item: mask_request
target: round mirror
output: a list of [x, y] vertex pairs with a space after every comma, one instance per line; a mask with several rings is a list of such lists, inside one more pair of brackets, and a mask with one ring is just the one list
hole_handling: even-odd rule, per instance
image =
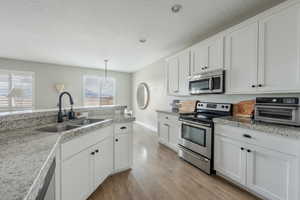
[[138, 85], [137, 92], [137, 103], [139, 108], [142, 109], [146, 109], [149, 103], [149, 89], [147, 84], [145, 83], [141, 83]]

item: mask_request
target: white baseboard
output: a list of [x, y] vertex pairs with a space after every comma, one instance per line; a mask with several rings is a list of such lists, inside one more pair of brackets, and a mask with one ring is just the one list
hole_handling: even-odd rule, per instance
[[135, 123], [140, 125], [152, 131], [157, 133], [157, 127], [154, 127], [152, 126], [139, 121], [135, 121]]

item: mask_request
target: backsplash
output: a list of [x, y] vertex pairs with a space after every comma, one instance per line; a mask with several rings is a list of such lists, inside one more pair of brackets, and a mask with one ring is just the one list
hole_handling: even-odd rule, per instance
[[[17, 129], [26, 128], [54, 123], [57, 121], [57, 115], [58, 109], [52, 109], [50, 110], [41, 110], [13, 112], [5, 113], [1, 113], [0, 118], [0, 132], [5, 131]], [[117, 106], [111, 106], [89, 107], [80, 107], [74, 108], [74, 112], [88, 112], [90, 116], [97, 116], [105, 118], [112, 117], [112, 118], [116, 115], [124, 114], [124, 111], [127, 106], [115, 105]]]

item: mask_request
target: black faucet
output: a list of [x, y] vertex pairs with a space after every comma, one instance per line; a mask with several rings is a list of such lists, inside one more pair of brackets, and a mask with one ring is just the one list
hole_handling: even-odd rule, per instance
[[73, 106], [74, 102], [70, 93], [68, 92], [62, 92], [59, 97], [59, 105], [58, 103], [59, 109], [57, 122], [59, 123], [63, 122], [63, 117], [67, 114], [63, 115], [62, 110], [62, 98], [65, 94], [69, 96], [69, 100], [71, 105], [71, 108], [68, 114], [68, 118], [69, 120], [74, 119], [75, 119], [75, 114], [73, 110]]

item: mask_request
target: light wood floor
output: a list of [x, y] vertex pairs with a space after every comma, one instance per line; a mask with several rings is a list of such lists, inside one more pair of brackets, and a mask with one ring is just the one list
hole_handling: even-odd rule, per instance
[[153, 132], [148, 131], [140, 126], [134, 126], [134, 162], [132, 170], [120, 173], [109, 177], [91, 196], [88, 200], [254, 200], [258, 199], [245, 191], [241, 190], [224, 180], [216, 176], [209, 176], [192, 166], [178, 158], [176, 153], [158, 143], [157, 137], [155, 137]]

